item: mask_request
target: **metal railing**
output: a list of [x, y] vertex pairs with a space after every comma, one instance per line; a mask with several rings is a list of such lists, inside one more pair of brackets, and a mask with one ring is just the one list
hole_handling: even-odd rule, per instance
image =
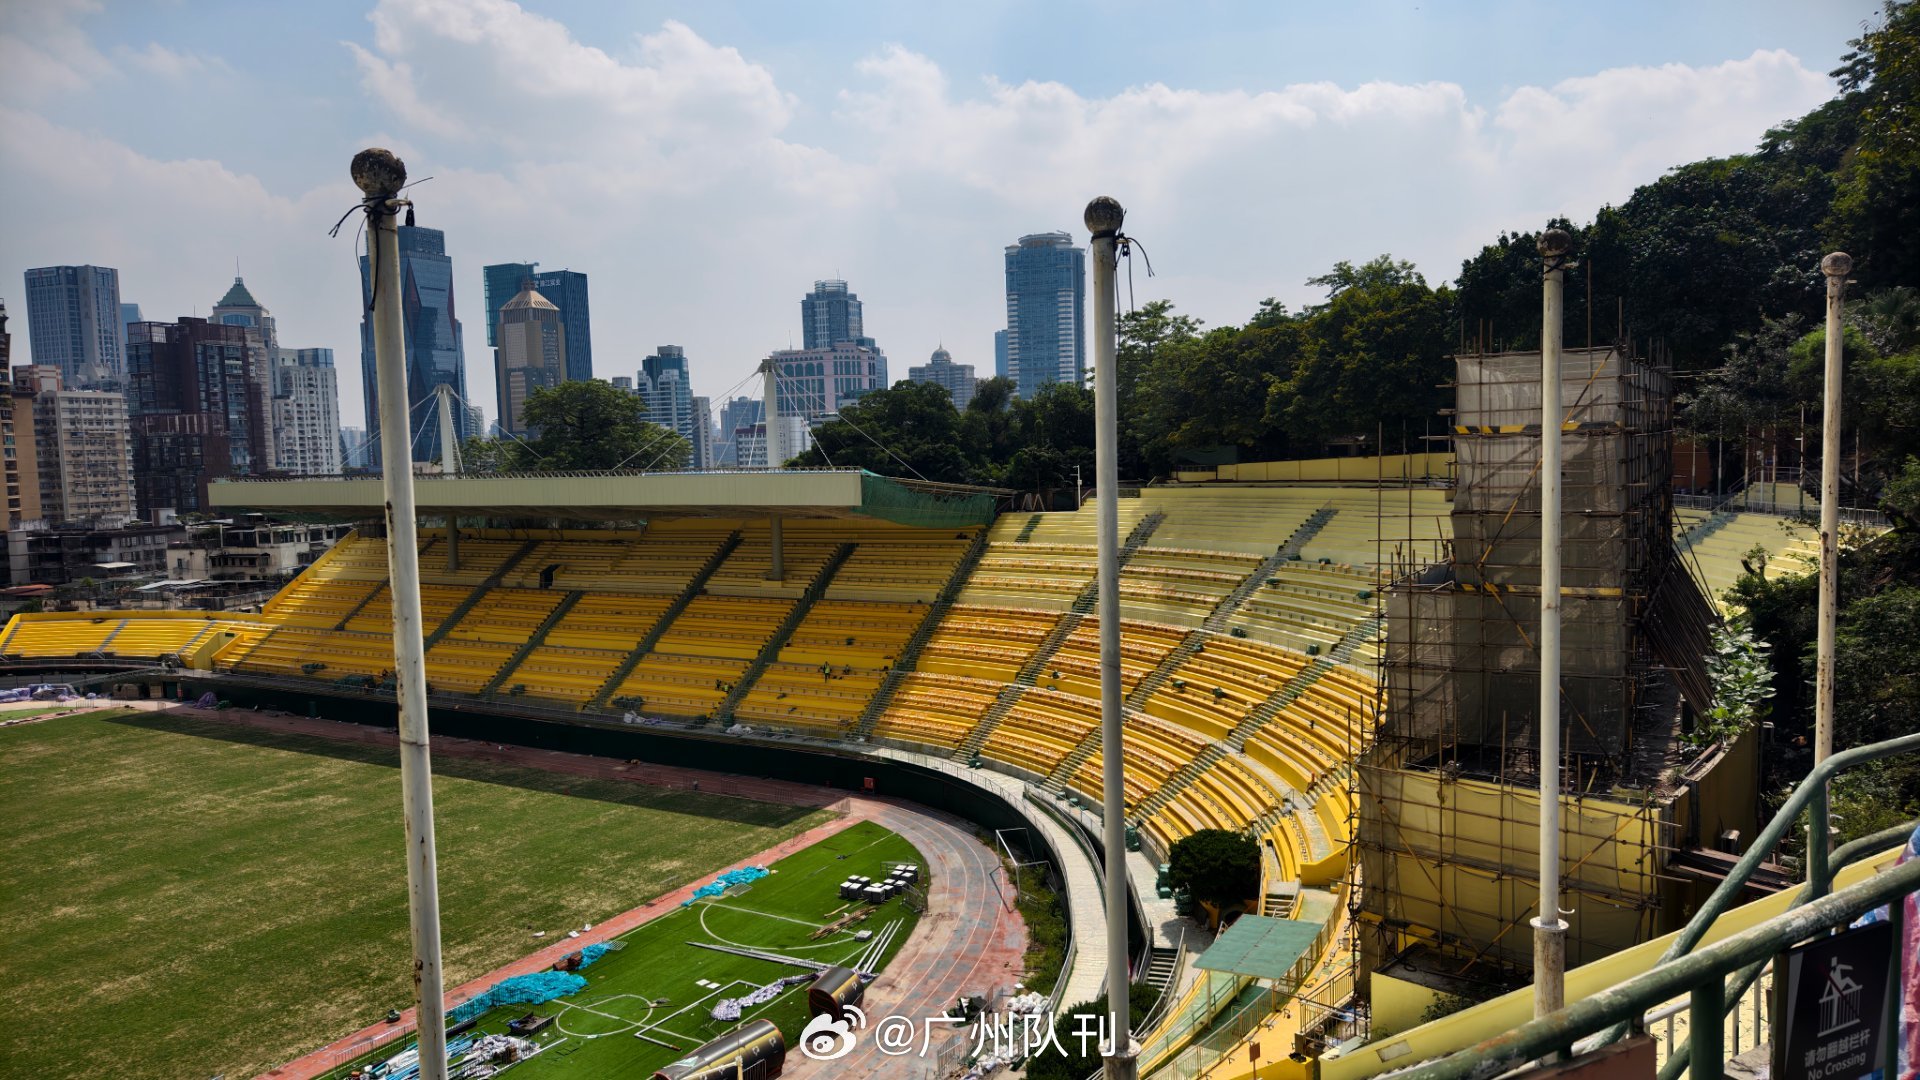
[[[1920, 733], [1835, 753], [1808, 774], [1651, 969], [1562, 1010], [1405, 1074], [1423, 1080], [1485, 1075], [1548, 1054], [1570, 1053], [1580, 1044], [1605, 1045], [1645, 1022], [1647, 1011], [1683, 994], [1689, 998], [1689, 1032], [1686, 1040], [1674, 1043], [1659, 1076], [1671, 1080], [1685, 1068], [1697, 1075], [1720, 1076], [1724, 1060], [1723, 1021], [1778, 952], [1843, 924], [1865, 911], [1920, 889], [1920, 859], [1836, 893], [1829, 892], [1836, 870], [1879, 851], [1912, 831], [1906, 827], [1886, 830], [1829, 851], [1829, 783], [1836, 775], [1868, 762], [1920, 750]], [[1692, 952], [1718, 918], [1735, 905], [1754, 872], [1806, 813], [1808, 821], [1807, 883], [1795, 908], [1706, 948]], [[1905, 904], [1893, 903], [1891, 920], [1899, 940]], [[1889, 1031], [1897, 1031], [1896, 1016], [1889, 1015]], [[1898, 998], [1890, 996], [1888, 1010], [1898, 1009]]]

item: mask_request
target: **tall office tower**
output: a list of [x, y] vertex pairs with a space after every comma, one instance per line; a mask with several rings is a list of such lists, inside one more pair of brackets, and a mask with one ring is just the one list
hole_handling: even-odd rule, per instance
[[690, 467], [697, 469], [708, 469], [713, 467], [713, 427], [711, 401], [707, 396], [694, 396], [691, 400], [692, 423], [689, 438], [691, 445]]
[[281, 348], [276, 350], [272, 373], [272, 416], [274, 468], [278, 471], [299, 475], [336, 475], [342, 471], [337, 384], [333, 350], [326, 348]]
[[566, 346], [564, 354], [564, 379], [571, 381], [584, 381], [593, 378], [588, 277], [585, 273], [563, 270], [540, 273], [537, 262], [487, 265], [483, 270], [483, 301], [487, 310], [488, 345], [498, 347], [497, 333], [501, 308], [527, 287], [531, 287], [559, 310], [566, 332]]
[[113, 268], [82, 265], [35, 268], [25, 271], [29, 336], [34, 364], [59, 367], [67, 388], [120, 390], [124, 376], [123, 327], [121, 321], [118, 272]]
[[1061, 382], [1079, 385], [1086, 365], [1083, 320], [1085, 283], [1085, 250], [1076, 247], [1069, 232], [1025, 235], [1005, 250], [1007, 314], [1007, 367], [1021, 397], [1031, 397], [1046, 383]]
[[634, 378], [627, 376], [614, 376], [609, 379], [609, 384], [616, 389], [629, 393], [636, 393]]
[[122, 333], [121, 338], [123, 349], [127, 339], [126, 330], [131, 324], [144, 321], [139, 304], [122, 301], [119, 306]]
[[565, 363], [567, 335], [560, 310], [537, 291], [528, 286], [501, 307], [495, 332], [495, 359], [498, 420], [502, 432], [521, 437], [529, 432], [523, 413], [526, 400], [534, 391], [566, 382]]
[[908, 373], [909, 382], [928, 383], [941, 386], [948, 390], [956, 409], [964, 411], [974, 395], [976, 381], [973, 365], [954, 364], [949, 353], [942, 345], [932, 353], [928, 364], [910, 367]]
[[[432, 401], [437, 385], [450, 385], [462, 403], [467, 400], [461, 324], [455, 313], [452, 268], [443, 230], [405, 225], [398, 230], [401, 265], [397, 282], [380, 282], [382, 288], [392, 284], [400, 289], [406, 333], [405, 355], [408, 384], [409, 429], [404, 435], [410, 444], [412, 461], [434, 461], [439, 455], [439, 418]], [[360, 257], [362, 285], [362, 361], [367, 429], [372, 439], [381, 440], [378, 393], [371, 313], [373, 295], [367, 256]], [[461, 440], [480, 431], [466, 410], [454, 409], [455, 437]], [[384, 451], [376, 441], [369, 463], [378, 469]]]
[[1004, 329], [994, 331], [995, 376], [1004, 378], [1010, 376], [1008, 361], [1008, 332]]
[[475, 437], [483, 436], [495, 438], [500, 436], [499, 424], [497, 420], [489, 427], [483, 410], [479, 405], [466, 406], [465, 412], [467, 428]]
[[183, 513], [206, 512], [209, 479], [261, 473], [272, 469], [271, 404], [256, 393], [256, 386], [272, 383], [253, 369], [256, 355], [249, 327], [184, 317], [173, 323], [137, 323], [129, 330], [127, 408], [132, 428], [134, 482], [140, 514], [150, 518], [163, 508]]
[[770, 354], [778, 367], [778, 411], [783, 416], [802, 416], [811, 421], [832, 417], [841, 408], [874, 389], [882, 389], [888, 385], [886, 356], [869, 345], [844, 342], [829, 347], [795, 350], [777, 350]]
[[38, 518], [56, 523], [94, 521], [132, 516], [135, 506], [127, 402], [120, 392], [65, 389], [60, 371], [51, 365], [31, 365], [17, 370], [15, 382], [16, 401], [23, 410], [30, 395], [35, 475], [21, 483], [37, 482]]
[[719, 416], [719, 434], [727, 464], [747, 467], [747, 458], [741, 451], [744, 439], [750, 439], [764, 418], [763, 402], [754, 398], [738, 396], [723, 404]]
[[364, 428], [357, 427], [341, 427], [338, 440], [343, 464], [346, 468], [367, 468], [367, 434]]
[[662, 345], [657, 347], [655, 353], [644, 358], [636, 383], [648, 402], [647, 420], [671, 428], [692, 443], [693, 414], [689, 367], [682, 346]]
[[807, 349], [823, 348], [842, 343], [873, 344], [864, 334], [862, 304], [856, 295], [850, 291], [846, 282], [839, 280], [821, 280], [815, 282], [813, 292], [802, 298], [803, 330], [803, 347]]
[[[25, 519], [23, 501], [26, 494], [21, 482], [21, 464], [15, 420], [11, 362], [11, 334], [7, 327], [8, 317], [4, 301], [0, 299], [0, 483], [5, 485], [5, 525], [9, 526]], [[37, 505], [37, 484], [34, 501]]]
[[267, 309], [254, 298], [241, 277], [236, 276], [231, 287], [213, 307], [209, 319], [214, 324], [239, 327], [245, 334], [249, 352], [248, 369], [253, 395], [259, 399], [258, 409], [265, 421], [262, 426], [266, 440], [255, 460], [258, 472], [277, 468], [279, 453], [272, 442], [279, 429], [273, 422], [275, 389], [274, 371], [279, 351], [276, 322]]

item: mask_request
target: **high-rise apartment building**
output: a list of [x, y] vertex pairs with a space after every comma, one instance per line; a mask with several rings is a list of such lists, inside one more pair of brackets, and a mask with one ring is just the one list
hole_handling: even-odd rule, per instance
[[566, 331], [566, 344], [563, 366], [565, 380], [584, 381], [593, 378], [588, 277], [585, 273], [567, 270], [539, 272], [537, 262], [487, 265], [483, 270], [483, 301], [487, 310], [487, 338], [489, 346], [498, 347], [497, 335], [500, 310], [523, 290], [529, 286], [557, 308]]
[[1069, 232], [1030, 234], [1004, 249], [1007, 308], [1007, 374], [1015, 380], [1019, 397], [1032, 397], [1045, 383], [1062, 382], [1079, 385], [1085, 369], [1084, 299], [1085, 287], [1085, 249], [1077, 248]]
[[555, 386], [567, 379], [565, 367], [567, 335], [560, 310], [536, 290], [528, 286], [500, 308], [495, 335], [495, 372], [499, 426], [504, 433], [523, 437], [529, 432], [523, 416], [526, 399], [539, 389]]
[[721, 405], [719, 412], [719, 454], [723, 463], [732, 466], [747, 467], [747, 458], [740, 452], [744, 440], [750, 440], [764, 418], [763, 401], [741, 395]]
[[89, 523], [110, 519], [122, 521], [134, 514], [135, 506], [127, 401], [120, 392], [65, 389], [61, 372], [51, 365], [31, 365], [15, 371], [16, 417], [30, 395], [39, 519], [55, 523]]
[[326, 348], [278, 348], [275, 353], [272, 370], [272, 419], [274, 470], [299, 475], [336, 475], [342, 472], [337, 383], [333, 350]]
[[653, 354], [643, 358], [642, 367], [636, 379], [636, 387], [646, 398], [648, 406], [647, 419], [651, 422], [670, 428], [692, 443], [694, 418], [688, 361], [681, 346], [660, 345]]
[[690, 435], [691, 450], [690, 467], [703, 470], [714, 467], [713, 456], [713, 426], [711, 400], [705, 396], [693, 396], [692, 401], [692, 423]]
[[338, 435], [338, 440], [341, 458], [344, 466], [350, 469], [365, 468], [370, 465], [367, 459], [368, 443], [367, 433], [363, 427], [340, 427]]
[[[438, 385], [450, 385], [460, 401], [467, 401], [462, 326], [455, 312], [452, 266], [442, 230], [403, 224], [398, 230], [400, 265], [397, 282], [381, 282], [398, 286], [403, 305], [409, 417], [409, 430], [404, 434], [411, 448], [411, 459], [420, 463], [437, 459], [440, 447], [438, 410], [432, 402]], [[371, 309], [373, 296], [367, 256], [360, 257], [362, 289], [362, 367], [367, 429], [373, 441], [370, 466], [379, 469], [383, 455]], [[480, 433], [465, 410], [453, 410], [457, 440]]]
[[19, 438], [24, 434], [31, 442], [30, 412], [26, 418], [26, 433], [16, 429], [11, 364], [11, 337], [4, 300], [0, 300], [0, 483], [5, 486], [5, 522], [7, 527], [26, 519], [24, 504], [28, 497], [27, 488], [33, 488], [32, 501], [37, 512], [37, 477], [23, 486], [22, 482]]
[[869, 392], [888, 386], [886, 356], [871, 345], [844, 342], [829, 347], [774, 351], [770, 357], [778, 366], [778, 410], [782, 416], [802, 416], [811, 421], [830, 417], [841, 408]]
[[1008, 332], [1004, 329], [994, 331], [995, 376], [1003, 378], [1011, 377], [1008, 362]]
[[58, 367], [67, 388], [120, 390], [124, 376], [123, 327], [121, 316], [117, 269], [87, 265], [39, 267], [25, 271], [29, 336], [34, 364]]
[[145, 321], [139, 304], [122, 301], [119, 306], [122, 334], [121, 338], [123, 349], [127, 339], [126, 330], [131, 324]]
[[964, 411], [974, 396], [976, 381], [973, 365], [953, 363], [949, 352], [942, 345], [933, 352], [927, 364], [909, 367], [908, 380], [917, 383], [927, 383], [942, 386], [948, 390], [956, 409]]
[[842, 343], [872, 344], [864, 335], [862, 303], [843, 280], [820, 280], [815, 282], [813, 291], [802, 299], [803, 331], [803, 347], [807, 349], [825, 348]]
[[208, 511], [208, 481], [212, 478], [268, 472], [274, 467], [271, 394], [261, 395], [259, 387], [272, 385], [271, 373], [258, 371], [257, 328], [184, 317], [174, 323], [140, 322], [129, 329], [127, 410], [131, 419], [134, 481], [140, 514], [151, 519], [163, 508], [184, 514]]

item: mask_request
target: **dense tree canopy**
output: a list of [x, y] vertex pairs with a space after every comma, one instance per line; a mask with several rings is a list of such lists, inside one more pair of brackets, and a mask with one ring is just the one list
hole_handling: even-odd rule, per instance
[[1201, 829], [1173, 844], [1168, 857], [1168, 880], [1175, 888], [1187, 892], [1193, 899], [1221, 909], [1232, 909], [1258, 895], [1260, 881], [1260, 848], [1249, 834], [1217, 829]]
[[687, 440], [671, 430], [645, 420], [647, 405], [642, 397], [598, 381], [571, 381], [535, 390], [525, 401], [524, 416], [532, 435], [531, 439], [469, 439], [462, 452], [468, 472], [525, 470], [684, 469], [692, 453]]

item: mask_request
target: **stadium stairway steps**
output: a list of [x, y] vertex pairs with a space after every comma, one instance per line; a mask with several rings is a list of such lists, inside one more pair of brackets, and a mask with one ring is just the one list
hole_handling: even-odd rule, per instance
[[424, 640], [424, 648], [430, 649], [445, 637], [493, 588], [497, 587], [518, 564], [540, 546], [540, 541], [530, 539], [526, 541], [447, 615], [443, 622]]
[[1264, 895], [1260, 914], [1266, 917], [1281, 919], [1291, 918], [1299, 902], [1299, 884], [1294, 881], [1279, 881]]
[[742, 544], [742, 534], [736, 530], [730, 534], [693, 576], [629, 654], [610, 674], [582, 711], [599, 711], [605, 709], [609, 699], [645, 657], [651, 652], [681, 612], [704, 590], [707, 583], [722, 564]]
[[1199, 776], [1228, 754], [1229, 749], [1217, 740], [1205, 745], [1201, 751], [1177, 770], [1154, 792], [1137, 804], [1131, 816], [1137, 822], [1152, 818], [1168, 805], [1174, 798], [1197, 780]]
[[1224, 741], [1234, 752], [1243, 751], [1248, 739], [1335, 667], [1349, 659], [1354, 649], [1363, 641], [1376, 634], [1383, 617], [1376, 615], [1363, 620], [1344, 635], [1328, 653], [1315, 658], [1267, 698], [1255, 706], [1228, 735]]
[[355, 617], [377, 596], [386, 588], [388, 583], [387, 579], [383, 578], [373, 584], [373, 585], [347, 612], [331, 629], [338, 631], [345, 630], [349, 622]]
[[1151, 947], [1146, 960], [1142, 980], [1162, 993], [1170, 989], [1178, 971], [1179, 950], [1175, 948]]
[[193, 636], [189, 641], [173, 651], [173, 655], [177, 655], [195, 648], [212, 632], [217, 624], [215, 620], [209, 619], [198, 633]]
[[85, 655], [103, 657], [107, 655], [109, 647], [114, 639], [127, 627], [129, 620], [122, 619], [115, 626], [102, 640], [96, 648]]
[[1283, 544], [1216, 605], [1215, 609], [1150, 671], [1126, 698], [1128, 708], [1139, 708], [1165, 685], [1175, 672], [1203, 646], [1209, 633], [1224, 633], [1230, 619], [1284, 564], [1296, 560], [1299, 548], [1319, 532], [1332, 517], [1335, 511], [1323, 508], [1312, 515]]
[[978, 723], [968, 736], [951, 754], [953, 760], [971, 763], [977, 756], [987, 740], [1026, 691], [1026, 686], [1018, 684], [1005, 684], [1001, 689]]
[[[1310, 543], [1338, 513], [1337, 508], [1323, 507], [1313, 512], [1290, 536], [1277, 552], [1283, 562], [1299, 559], [1306, 544]], [[1274, 569], [1265, 569], [1262, 578], [1272, 573]]]
[[1100, 747], [1102, 736], [1102, 728], [1096, 725], [1066, 756], [1040, 786], [1043, 790], [1056, 795], [1064, 791], [1068, 782]]
[[[1154, 511], [1139, 519], [1120, 547], [1116, 559], [1118, 568], [1124, 568], [1136, 552], [1147, 543], [1153, 533], [1166, 517], [1164, 512]], [[1097, 571], [1094, 580], [1090, 581], [1072, 603], [1070, 611], [1084, 615], [1093, 612], [1098, 600], [1098, 576]]]
[[973, 542], [957, 564], [920, 623], [903, 647], [895, 663], [889, 668], [876, 691], [853, 726], [851, 736], [859, 741], [869, 737], [879, 718], [890, 704], [906, 674], [915, 670], [921, 653], [984, 555], [988, 546], [988, 530], [983, 528], [977, 533]]
[[17, 633], [21, 623], [16, 621], [8, 628], [4, 637], [0, 637], [0, 656], [5, 655], [6, 647], [10, 642], [12, 637]]
[[1714, 511], [1704, 520], [1681, 535], [1682, 546], [1686, 548], [1696, 547], [1712, 535], [1734, 522], [1736, 515], [1725, 511]]
[[587, 593], [581, 589], [568, 592], [523, 644], [508, 659], [497, 674], [479, 692], [479, 696], [486, 697], [492, 695], [501, 687], [509, 684], [510, 677], [527, 657], [544, 642], [548, 634]]
[[817, 572], [800, 597], [723, 699], [713, 712], [714, 717], [724, 723], [732, 721], [735, 708], [746, 698], [767, 668], [776, 658], [857, 547], [853, 542], [839, 545]]
[[1015, 537], [1013, 543], [1029, 543], [1031, 537], [1043, 520], [1043, 516], [1039, 514], [1033, 514], [1028, 520], [1020, 531]]
[[979, 722], [953, 753], [954, 760], [971, 762], [1027, 688], [1035, 685], [1040, 674], [1085, 617], [1081, 613], [1067, 612], [1061, 615], [1054, 628], [1041, 641], [1016, 673], [1012, 682], [1003, 687]]

